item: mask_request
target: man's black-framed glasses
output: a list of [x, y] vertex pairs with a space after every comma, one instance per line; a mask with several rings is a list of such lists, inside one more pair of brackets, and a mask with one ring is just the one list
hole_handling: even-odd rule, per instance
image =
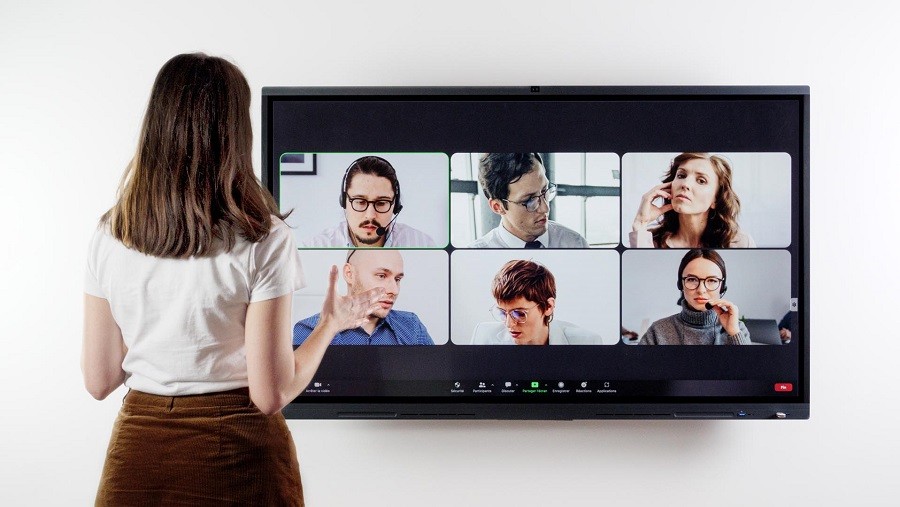
[[393, 199], [380, 199], [372, 201], [362, 198], [349, 198], [350, 205], [353, 210], [359, 212], [363, 212], [367, 210], [370, 204], [373, 205], [376, 212], [383, 213], [388, 212], [393, 207], [394, 201]]
[[700, 278], [693, 275], [683, 276], [682, 281], [684, 287], [689, 290], [693, 290], [697, 289], [702, 281], [706, 289], [710, 291], [716, 291], [724, 281], [724, 279], [716, 277], [712, 277]]
[[532, 212], [537, 211], [540, 206], [540, 201], [542, 199], [549, 204], [557, 195], [557, 187], [555, 184], [551, 184], [539, 194], [535, 195], [524, 201], [519, 202], [506, 199], [500, 199], [506, 202], [520, 205], [526, 208], [527, 211]]

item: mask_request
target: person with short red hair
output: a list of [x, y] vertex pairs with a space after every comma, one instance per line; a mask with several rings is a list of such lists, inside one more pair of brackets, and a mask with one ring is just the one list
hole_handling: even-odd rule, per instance
[[556, 309], [556, 285], [554, 275], [544, 266], [531, 260], [511, 260], [505, 264], [495, 276], [492, 283], [492, 294], [497, 303], [490, 311], [497, 321], [477, 324], [470, 344], [477, 345], [600, 345], [602, 341], [599, 334], [568, 322], [553, 320]]

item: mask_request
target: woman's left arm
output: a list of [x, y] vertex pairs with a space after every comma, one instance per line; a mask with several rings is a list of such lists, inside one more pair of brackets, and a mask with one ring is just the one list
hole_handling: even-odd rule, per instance
[[121, 367], [127, 350], [119, 327], [113, 317], [108, 300], [87, 294], [84, 295], [84, 326], [81, 365], [85, 387], [96, 400], [104, 399], [125, 381], [126, 375]]

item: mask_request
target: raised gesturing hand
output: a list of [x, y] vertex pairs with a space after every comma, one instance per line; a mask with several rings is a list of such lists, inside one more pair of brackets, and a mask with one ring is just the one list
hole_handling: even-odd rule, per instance
[[337, 332], [358, 327], [362, 325], [372, 313], [380, 308], [378, 302], [385, 293], [385, 289], [380, 286], [358, 294], [339, 295], [336, 288], [338, 273], [338, 267], [333, 265], [329, 274], [329, 285], [320, 315], [320, 319], [333, 325]]
[[656, 198], [671, 199], [671, 189], [672, 183], [668, 182], [655, 186], [643, 195], [638, 211], [633, 223], [633, 231], [639, 231], [646, 230], [647, 226], [668, 211], [672, 210], [672, 203], [666, 203], [659, 207], [652, 203]]

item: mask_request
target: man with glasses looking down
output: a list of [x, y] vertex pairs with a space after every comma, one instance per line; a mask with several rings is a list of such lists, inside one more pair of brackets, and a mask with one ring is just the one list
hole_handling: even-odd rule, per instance
[[576, 232], [549, 219], [549, 204], [557, 194], [556, 184], [549, 183], [541, 156], [537, 153], [485, 153], [479, 161], [479, 181], [491, 210], [501, 217], [500, 224], [470, 245], [469, 248], [590, 248], [585, 238]]
[[376, 156], [365, 156], [354, 160], [346, 170], [342, 179], [339, 203], [344, 210], [345, 220], [334, 227], [325, 230], [303, 243], [303, 247], [435, 247], [435, 242], [429, 235], [412, 227], [395, 221], [403, 207], [401, 201], [400, 186], [395, 169], [386, 159]]

